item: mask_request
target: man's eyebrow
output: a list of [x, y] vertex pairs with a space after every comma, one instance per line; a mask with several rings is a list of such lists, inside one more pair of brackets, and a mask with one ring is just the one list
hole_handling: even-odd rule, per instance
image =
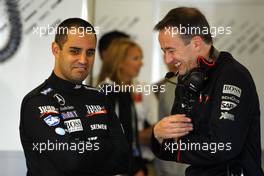
[[[83, 48], [76, 47], [72, 46], [74, 47], [69, 47], [70, 50], [74, 50], [81, 51], [82, 49]], [[85, 51], [88, 52], [95, 52], [95, 48], [89, 48]]]
[[170, 47], [164, 47], [166, 48], [162, 48], [162, 50], [167, 50], [174, 49], [176, 48]]
[[164, 47], [166, 48], [162, 48], [160, 49], [164, 52], [168, 50], [175, 50], [175, 48], [171, 47]]
[[95, 48], [90, 48], [88, 49], [86, 50], [88, 51], [95, 51]]
[[77, 47], [68, 47], [71, 49], [77, 50], [81, 50], [81, 48]]

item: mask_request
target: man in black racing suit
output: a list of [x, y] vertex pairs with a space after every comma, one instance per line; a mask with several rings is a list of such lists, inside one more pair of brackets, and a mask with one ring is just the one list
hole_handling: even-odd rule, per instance
[[[82, 82], [87, 76], [94, 62], [96, 42], [96, 35], [93, 27], [87, 22], [78, 18], [71, 18], [64, 21], [58, 26], [55, 41], [52, 45], [52, 50], [55, 57], [55, 65], [54, 70], [49, 78], [43, 83], [24, 97], [21, 108], [20, 135], [26, 159], [27, 169], [28, 167], [27, 176], [77, 176], [100, 175], [114, 175], [127, 173], [129, 165], [129, 160], [128, 145], [120, 123], [104, 94], [93, 88], [82, 84]], [[65, 27], [72, 30], [82, 27], [77, 34], [67, 30], [68, 33], [58, 33], [59, 27]], [[87, 28], [92, 29], [92, 33], [79, 33], [86, 31]]]
[[159, 39], [161, 47], [165, 54], [165, 59], [167, 63], [173, 64], [178, 71], [179, 75], [178, 84], [176, 88], [174, 104], [171, 113], [172, 115], [164, 118], [153, 127], [152, 148], [155, 155], [162, 159], [190, 164], [191, 166], [186, 169], [186, 176], [220, 176], [228, 175], [259, 176], [263, 175], [261, 164], [260, 125], [260, 113], [258, 96], [254, 82], [248, 70], [234, 59], [228, 52], [218, 52], [212, 45], [211, 35], [198, 34], [172, 34], [178, 25], [206, 27], [210, 28], [204, 16], [196, 8], [179, 7], [170, 11], [163, 20], [156, 25], [156, 29], [159, 30]]

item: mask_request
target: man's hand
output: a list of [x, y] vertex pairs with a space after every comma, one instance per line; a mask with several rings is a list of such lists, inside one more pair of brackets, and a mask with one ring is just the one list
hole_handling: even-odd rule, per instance
[[134, 176], [145, 176], [144, 171], [143, 170], [139, 170]]
[[193, 126], [191, 122], [191, 119], [185, 116], [185, 114], [178, 114], [174, 115], [168, 116], [161, 120], [155, 125], [153, 130], [155, 138], [161, 143], [163, 139], [166, 139], [173, 138], [177, 140], [178, 138], [186, 135], [191, 131], [193, 130]]

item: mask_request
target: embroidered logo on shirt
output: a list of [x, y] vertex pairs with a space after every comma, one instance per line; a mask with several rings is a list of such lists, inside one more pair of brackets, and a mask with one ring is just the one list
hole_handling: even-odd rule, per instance
[[240, 99], [239, 101], [235, 96], [222, 96], [221, 99], [223, 100], [227, 100], [237, 103], [237, 104], [240, 103]]
[[104, 106], [96, 105], [86, 105], [87, 112], [86, 117], [90, 117], [90, 116], [102, 114], [106, 114], [107, 112]]
[[64, 121], [65, 126], [66, 124], [67, 130], [69, 133], [80, 131], [83, 131], [82, 123], [80, 119], [74, 119], [72, 120]]
[[82, 85], [78, 85], [76, 84], [74, 88], [75, 89], [79, 89], [83, 86]]
[[55, 93], [53, 97], [56, 98], [57, 102], [62, 106], [66, 105], [65, 104], [65, 100], [61, 95], [56, 93], [56, 95]]
[[233, 85], [229, 85], [225, 84], [223, 87], [223, 93], [235, 95], [235, 96], [240, 97], [241, 95], [242, 90], [238, 87]]
[[40, 114], [45, 115], [43, 114], [49, 113], [53, 113], [58, 114], [58, 113], [57, 109], [53, 106], [52, 106], [46, 105], [48, 106], [39, 106], [38, 109], [40, 110]]
[[59, 127], [58, 126], [55, 130], [56, 133], [63, 136], [64, 134], [65, 136], [65, 130], [63, 128]]
[[221, 110], [227, 110], [227, 111], [231, 110], [237, 106], [238, 105], [230, 101], [222, 101], [221, 104]]
[[221, 112], [221, 115], [219, 119], [225, 119], [234, 121], [234, 115], [227, 112]]
[[74, 108], [74, 106], [63, 106], [65, 107], [60, 107], [60, 111], [62, 111], [73, 110]]
[[55, 126], [59, 124], [60, 122], [60, 118], [57, 116], [50, 115], [48, 116], [47, 117], [43, 119], [48, 126]]
[[75, 118], [79, 116], [78, 115], [76, 111], [68, 111], [66, 112], [62, 112], [61, 115], [63, 119]]
[[103, 124], [92, 124], [94, 125], [90, 125], [92, 131], [93, 130], [99, 130], [99, 129], [103, 130], [107, 130], [107, 125]]
[[48, 88], [46, 89], [42, 91], [41, 90], [41, 94], [46, 95], [52, 91], [54, 89], [50, 88]]

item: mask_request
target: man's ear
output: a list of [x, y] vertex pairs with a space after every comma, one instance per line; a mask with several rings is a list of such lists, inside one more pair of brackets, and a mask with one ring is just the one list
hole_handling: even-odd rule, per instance
[[55, 57], [57, 57], [60, 51], [60, 49], [59, 45], [55, 42], [53, 42], [52, 45], [52, 52]]
[[201, 37], [199, 36], [194, 36], [191, 41], [193, 49], [198, 52], [200, 52], [200, 51], [202, 48], [203, 41]]

